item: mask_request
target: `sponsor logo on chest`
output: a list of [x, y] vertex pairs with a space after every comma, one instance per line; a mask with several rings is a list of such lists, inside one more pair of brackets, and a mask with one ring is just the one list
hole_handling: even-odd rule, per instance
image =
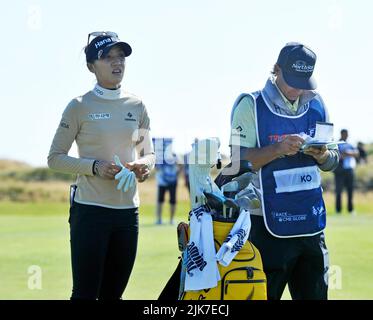
[[133, 114], [130, 112], [128, 112], [125, 116], [125, 121], [137, 121], [134, 117], [133, 119]]
[[305, 135], [305, 134], [311, 137], [314, 137], [315, 133], [315, 127], [312, 127], [304, 131], [298, 133], [284, 134], [280, 134], [272, 133], [274, 134], [269, 134], [267, 139], [270, 144], [271, 144], [283, 141], [287, 136], [291, 136], [292, 135], [297, 134], [300, 136]]
[[89, 114], [88, 117], [92, 120], [106, 120], [111, 118], [111, 114], [109, 113], [92, 113], [94, 114]]

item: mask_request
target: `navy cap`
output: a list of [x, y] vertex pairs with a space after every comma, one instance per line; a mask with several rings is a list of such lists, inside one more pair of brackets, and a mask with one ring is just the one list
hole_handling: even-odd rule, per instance
[[93, 39], [85, 49], [86, 61], [91, 63], [95, 60], [103, 58], [108, 54], [112, 47], [119, 46], [123, 51], [126, 57], [132, 54], [132, 50], [131, 46], [127, 43], [121, 41], [116, 37], [105, 35], [102, 36], [99, 36]]
[[299, 89], [311, 90], [316, 89], [317, 85], [315, 80], [313, 76], [312, 76], [314, 69], [316, 61], [316, 54], [308, 47], [300, 43], [294, 42], [290, 42], [292, 43], [287, 43], [280, 53], [278, 58], [277, 63], [281, 68], [283, 77], [287, 85]]

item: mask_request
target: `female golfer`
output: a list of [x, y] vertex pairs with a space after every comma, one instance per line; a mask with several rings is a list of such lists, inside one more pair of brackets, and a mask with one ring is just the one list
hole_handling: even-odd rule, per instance
[[[149, 119], [145, 106], [139, 98], [124, 91], [121, 85], [125, 69], [125, 61], [132, 51], [130, 45], [119, 40], [117, 34], [110, 32], [95, 32], [88, 35], [88, 41], [85, 51], [88, 70], [96, 75], [97, 83], [92, 90], [72, 100], [65, 109], [53, 140], [48, 157], [48, 164], [51, 169], [67, 173], [77, 174], [76, 189], [71, 198], [70, 217], [69, 216], [73, 286], [71, 299], [120, 299], [126, 287], [135, 261], [138, 235], [138, 215], [139, 199], [136, 182], [145, 180], [154, 166], [155, 159], [149, 129]], [[79, 158], [67, 156], [74, 139], [78, 147]]]

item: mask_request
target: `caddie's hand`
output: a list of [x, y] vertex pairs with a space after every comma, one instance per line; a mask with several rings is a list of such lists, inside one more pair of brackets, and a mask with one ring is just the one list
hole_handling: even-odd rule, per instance
[[133, 162], [128, 162], [130, 163], [125, 164], [125, 167], [135, 173], [137, 179], [140, 183], [145, 181], [150, 175], [150, 171], [147, 165], [145, 164]]
[[277, 144], [277, 151], [280, 157], [281, 156], [288, 155], [286, 156], [294, 155], [299, 151], [304, 142], [304, 139], [296, 135], [288, 135], [290, 136], [286, 136], [286, 138]]
[[326, 161], [330, 154], [326, 146], [323, 146], [320, 148], [311, 147], [304, 149], [303, 153], [311, 156], [320, 164], [322, 164]]
[[96, 160], [95, 167], [94, 165], [94, 170], [95, 174], [104, 179], [108, 179], [113, 180], [116, 174], [121, 171], [121, 167], [116, 165], [114, 162], [110, 162], [103, 160]]

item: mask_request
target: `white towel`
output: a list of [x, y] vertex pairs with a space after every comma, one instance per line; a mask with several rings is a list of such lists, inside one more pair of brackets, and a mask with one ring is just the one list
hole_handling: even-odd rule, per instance
[[191, 291], [207, 289], [216, 287], [220, 279], [220, 275], [215, 257], [216, 253], [214, 243], [212, 218], [210, 214], [204, 206], [198, 208], [190, 211], [190, 239], [187, 246], [187, 268], [185, 278], [185, 291]]
[[247, 240], [250, 232], [251, 226], [250, 212], [247, 210], [242, 210], [236, 222], [229, 233], [223, 244], [216, 255], [216, 259], [220, 264], [224, 266], [228, 266], [237, 254], [241, 249]]

